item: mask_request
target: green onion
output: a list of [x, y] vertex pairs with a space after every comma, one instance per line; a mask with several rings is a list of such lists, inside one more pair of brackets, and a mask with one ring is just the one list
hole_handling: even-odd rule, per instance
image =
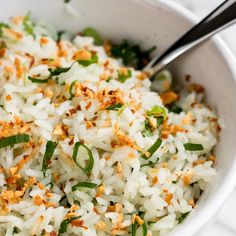
[[64, 3], [68, 3], [72, 0], [64, 0]]
[[13, 232], [11, 233], [15, 234], [18, 234], [20, 231], [16, 226], [13, 228]]
[[33, 35], [31, 36], [35, 37], [34, 32], [35, 23], [33, 23], [30, 19], [30, 11], [25, 17], [23, 21], [23, 25], [24, 29], [26, 32], [27, 33], [30, 35]]
[[22, 143], [26, 143], [29, 142], [29, 135], [25, 134], [17, 134], [19, 135], [15, 135], [7, 137], [0, 139], [0, 148], [6, 147], [8, 146], [12, 146], [16, 144]]
[[176, 105], [175, 101], [174, 103], [172, 103], [169, 105], [167, 107], [170, 113], [171, 112], [176, 113], [176, 114], [180, 114], [183, 110], [183, 109]]
[[149, 161], [148, 163], [140, 165], [142, 166], [140, 167], [150, 166], [148, 167], [154, 168], [157, 163], [158, 163], [159, 159], [158, 157], [157, 160], [154, 162]]
[[83, 172], [87, 174], [91, 174], [94, 163], [94, 161], [93, 156], [91, 151], [88, 147], [84, 145], [79, 142], [76, 142], [75, 147], [74, 145], [73, 155], [72, 157], [75, 163]]
[[9, 28], [11, 27], [7, 24], [3, 22], [1, 22], [0, 25], [0, 36], [2, 36], [3, 32], [3, 28]]
[[160, 117], [156, 118], [157, 122], [157, 126], [159, 127], [163, 124], [164, 118], [163, 117]]
[[49, 78], [43, 79], [31, 77], [32, 76], [28, 76], [28, 79], [33, 83], [49, 83], [47, 82], [51, 79]]
[[76, 80], [72, 82], [69, 89], [69, 93], [70, 95], [69, 100], [72, 100], [74, 96], [73, 91], [72, 91], [74, 86], [77, 84], [75, 83], [79, 81]]
[[63, 221], [62, 222], [60, 226], [59, 233], [60, 234], [62, 234], [66, 232], [67, 230], [68, 225], [75, 220], [81, 217], [72, 217]]
[[131, 231], [131, 235], [134, 236], [136, 236], [136, 234], [138, 223], [135, 221], [132, 225]]
[[63, 31], [58, 31], [57, 34], [57, 42], [60, 42], [64, 33], [66, 32], [62, 30]]
[[177, 219], [178, 223], [179, 224], [183, 222], [188, 215], [190, 213], [188, 212], [186, 213], [181, 214], [181, 216]]
[[126, 75], [122, 73], [118, 72], [118, 81], [122, 83], [123, 83], [128, 79], [132, 77], [132, 72], [129, 68], [127, 71], [127, 75]]
[[122, 104], [120, 103], [116, 104], [114, 104], [107, 107], [106, 106], [106, 110], [112, 110], [116, 111], [120, 109], [122, 106]]
[[43, 160], [42, 169], [42, 170], [44, 174], [45, 177], [45, 173], [48, 167], [50, 160], [51, 159], [56, 148], [57, 144], [56, 142], [48, 141], [46, 145], [46, 148]]
[[151, 157], [161, 145], [162, 144], [162, 140], [158, 138], [155, 142], [147, 151], [149, 155], [148, 156], [145, 154], [142, 155], [142, 158], [148, 159], [151, 158]]
[[61, 74], [62, 73], [68, 72], [71, 69], [72, 65], [69, 67], [59, 67], [54, 69], [50, 68], [48, 70], [50, 73], [50, 75], [46, 78], [45, 79], [37, 78], [29, 76], [28, 77], [29, 80], [33, 83], [48, 83], [48, 81], [52, 79], [53, 76], [57, 76]]
[[93, 56], [89, 59], [85, 60], [77, 60], [78, 63], [86, 67], [92, 64], [97, 63], [98, 63], [98, 57], [95, 53], [95, 55], [91, 55]]
[[147, 227], [145, 221], [142, 225], [143, 232], [143, 236], [146, 236], [147, 234]]
[[162, 117], [165, 119], [166, 117], [166, 112], [164, 108], [160, 106], [154, 106], [152, 109], [146, 112], [147, 116]]
[[153, 50], [157, 47], [153, 47], [145, 51], [141, 49], [139, 45], [135, 45], [128, 42], [129, 41], [124, 40], [121, 44], [116, 45], [112, 45], [111, 49], [111, 53], [113, 57], [117, 58], [121, 58], [123, 62], [126, 66], [130, 66], [135, 68], [137, 69], [141, 69], [145, 67], [145, 65], [147, 65], [150, 60], [150, 55]]
[[100, 35], [99, 34], [94, 28], [89, 27], [85, 29], [84, 29], [82, 33], [83, 36], [88, 36], [93, 38], [94, 39], [94, 43], [97, 45], [102, 45], [103, 43], [103, 41]]
[[202, 144], [189, 143], [185, 143], [187, 144], [184, 144], [185, 150], [192, 151], [200, 151], [204, 149]]
[[149, 137], [153, 135], [152, 128], [147, 118], [144, 123], [144, 128], [142, 132], [142, 135], [145, 137]]
[[50, 73], [50, 75], [51, 77], [60, 75], [61, 73], [65, 73], [69, 71], [71, 68], [73, 64], [69, 67], [59, 67], [54, 69], [50, 68], [48, 69]]
[[79, 183], [75, 185], [72, 187], [72, 191], [75, 191], [79, 188], [94, 188], [98, 185], [97, 184], [90, 182], [79, 182]]
[[[139, 226], [136, 220], [135, 221], [132, 225], [131, 228], [131, 234], [132, 236], [136, 236], [136, 233], [137, 229]], [[145, 221], [142, 225], [143, 236], [146, 236], [147, 234], [147, 227]]]

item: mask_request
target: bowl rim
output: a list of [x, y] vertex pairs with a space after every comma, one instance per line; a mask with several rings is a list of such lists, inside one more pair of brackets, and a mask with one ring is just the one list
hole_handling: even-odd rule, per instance
[[[224, 190], [219, 192], [214, 197], [213, 203], [207, 205], [202, 213], [191, 219], [182, 225], [185, 227], [177, 227], [174, 231], [169, 234], [170, 236], [185, 235], [192, 235], [196, 233], [206, 225], [215, 215], [220, 209], [228, 197], [235, 187], [236, 179], [236, 171], [233, 169], [236, 168], [236, 152], [235, 157], [230, 169], [229, 170], [224, 182], [220, 188]], [[236, 58], [220, 36], [216, 35], [210, 40], [217, 51], [217, 53], [221, 55], [231, 75], [236, 83], [236, 67], [233, 66], [236, 64]], [[161, 0], [157, 1], [155, 0], [151, 0], [155, 5], [155, 2], [160, 4], [166, 7], [177, 15], [183, 17], [184, 20], [188, 21], [192, 25], [198, 23], [201, 17], [198, 17], [192, 12], [185, 7], [180, 4], [175, 2], [172, 0]]]

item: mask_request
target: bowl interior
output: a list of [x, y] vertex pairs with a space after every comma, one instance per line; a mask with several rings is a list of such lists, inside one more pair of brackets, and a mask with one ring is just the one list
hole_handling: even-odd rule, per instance
[[[77, 33], [86, 26], [93, 26], [106, 38], [116, 41], [127, 39], [140, 43], [144, 47], [157, 46], [156, 54], [161, 52], [191, 26], [193, 22], [185, 11], [172, 3], [165, 3], [161, 1], [149, 0], [128, 0], [124, 1], [110, 0], [99, 0], [99, 2], [92, 0], [72, 0], [66, 8], [63, 0], [52, 0], [48, 1], [30, 0], [0, 0], [1, 7], [0, 12], [1, 20], [7, 19], [9, 16], [18, 15], [22, 15], [30, 10], [34, 19], [44, 21], [60, 30], [68, 30], [73, 33]], [[234, 141], [236, 138], [236, 126], [233, 124], [236, 119], [236, 111], [234, 101], [236, 94], [235, 76], [231, 64], [233, 63], [222, 43], [218, 40], [211, 40], [175, 62], [171, 67], [175, 77], [184, 82], [185, 75], [190, 74], [193, 82], [200, 83], [205, 87], [207, 96], [207, 102], [218, 112], [219, 116], [224, 119], [226, 126], [222, 132], [220, 141], [216, 149], [216, 156], [219, 158], [217, 167], [218, 174], [214, 182], [202, 198], [197, 208], [186, 222], [173, 232], [173, 235], [190, 235], [203, 226], [203, 224], [211, 218], [225, 199], [231, 188], [235, 175], [233, 169], [235, 166], [235, 149]]]

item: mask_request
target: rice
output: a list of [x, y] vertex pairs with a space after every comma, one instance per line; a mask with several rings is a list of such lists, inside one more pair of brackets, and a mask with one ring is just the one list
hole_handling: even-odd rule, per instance
[[211, 153], [219, 136], [220, 126], [216, 114], [203, 103], [203, 90], [200, 85], [192, 84], [177, 93], [171, 90], [172, 78], [170, 72], [165, 72], [152, 84], [160, 93], [151, 91], [151, 83], [146, 74], [131, 67], [125, 67], [121, 60], [111, 57], [104, 47], [96, 45], [92, 37], [78, 35], [72, 40], [62, 40], [57, 42], [46, 28], [33, 23], [27, 17], [14, 17], [6, 24], [1, 26], [0, 73], [1, 82], [0, 95], [0, 224], [0, 235], [17, 235], [21, 236], [36, 235], [81, 235], [85, 236], [126, 235], [166, 235], [178, 225], [195, 207], [203, 191], [207, 188], [216, 174], [215, 165], [216, 157]]

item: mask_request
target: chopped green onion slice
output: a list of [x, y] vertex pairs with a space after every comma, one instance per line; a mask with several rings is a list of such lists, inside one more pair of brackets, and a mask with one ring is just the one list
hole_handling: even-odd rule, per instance
[[89, 59], [87, 60], [77, 60], [78, 63], [86, 67], [92, 64], [97, 63], [98, 63], [98, 57], [95, 53], [95, 55], [91, 55], [93, 56]]
[[12, 146], [16, 144], [22, 143], [26, 143], [29, 142], [29, 135], [25, 134], [17, 134], [19, 135], [15, 135], [7, 137], [0, 139], [0, 148], [6, 147], [8, 146]]
[[34, 83], [48, 83], [48, 81], [52, 79], [53, 76], [57, 76], [61, 74], [62, 73], [68, 72], [71, 68], [73, 64], [69, 67], [59, 67], [54, 69], [50, 68], [47, 70], [51, 73], [50, 74], [46, 79], [36, 78], [29, 76], [28, 77], [29, 80]]
[[171, 112], [176, 113], [176, 114], [180, 114], [183, 110], [181, 107], [177, 106], [175, 102], [173, 103], [171, 103], [171, 104], [167, 106], [170, 113]]
[[50, 68], [48, 69], [50, 73], [51, 78], [53, 76], [57, 76], [61, 74], [61, 73], [65, 73], [69, 71], [71, 68], [73, 64], [69, 67], [59, 67], [54, 69]]
[[[135, 221], [132, 225], [131, 228], [131, 234], [132, 236], [136, 236], [136, 233], [137, 229], [139, 226], [136, 220]], [[143, 234], [141, 235], [146, 236], [147, 234], [147, 227], [145, 221], [142, 225], [142, 228]]]
[[1, 22], [0, 25], [0, 36], [2, 36], [3, 32], [3, 28], [9, 28], [11, 27], [7, 24], [3, 22]]
[[97, 184], [90, 182], [79, 182], [79, 183], [75, 185], [72, 187], [72, 191], [75, 191], [80, 188], [94, 188], [98, 185]]
[[60, 234], [65, 233], [67, 230], [68, 225], [75, 220], [81, 217], [72, 217], [68, 219], [66, 219], [63, 221], [62, 222], [60, 226], [59, 233]]
[[162, 140], [158, 138], [155, 142], [147, 151], [148, 155], [149, 154], [148, 156], [145, 154], [142, 155], [142, 158], [149, 159], [156, 151], [161, 145], [162, 144]]
[[94, 43], [97, 45], [102, 45], [103, 43], [103, 41], [100, 35], [99, 34], [94, 28], [89, 27], [85, 29], [84, 30], [82, 33], [83, 36], [88, 36], [93, 38], [94, 39]]
[[134, 236], [136, 236], [136, 234], [138, 223], [135, 221], [132, 225], [131, 231], [131, 235]]
[[149, 161], [148, 163], [141, 165], [141, 167], [150, 166], [148, 167], [154, 168], [157, 163], [158, 163], [159, 159], [158, 157], [157, 160], [154, 162]]
[[146, 112], [147, 116], [162, 117], [165, 119], [166, 117], [166, 112], [164, 108], [160, 106], [154, 106], [152, 109]]
[[159, 127], [163, 124], [164, 118], [163, 117], [160, 117], [156, 118], [157, 122], [157, 126]]
[[157, 47], [153, 47], [145, 51], [141, 49], [139, 45], [135, 44], [131, 44], [131, 43], [125, 40], [124, 41], [117, 45], [111, 45], [111, 52], [112, 56], [117, 58], [121, 58], [124, 64], [130, 66], [131, 66], [137, 69], [141, 69], [145, 67], [150, 60], [150, 53]]
[[42, 170], [45, 176], [45, 173], [48, 167], [50, 161], [56, 148], [57, 144], [57, 142], [48, 141], [46, 145], [46, 148], [43, 160], [42, 169]]
[[186, 218], [189, 214], [189, 212], [181, 214], [181, 216], [179, 217], [177, 221], [178, 221], [178, 224], [182, 223]]
[[142, 226], [143, 232], [143, 236], [147, 236], [147, 228], [146, 223], [143, 223]]
[[106, 110], [112, 110], [116, 111], [120, 109], [122, 106], [122, 104], [120, 103], [116, 104], [114, 104], [107, 107], [106, 106]]
[[34, 37], [35, 37], [34, 33], [34, 29], [35, 25], [30, 18], [30, 12], [28, 12], [23, 21], [23, 26], [26, 33], [33, 36]]
[[200, 151], [204, 149], [202, 144], [189, 143], [185, 143], [187, 144], [184, 144], [185, 150], [192, 151]]
[[28, 75], [28, 79], [33, 83], [48, 83], [48, 81], [52, 78], [47, 77], [49, 78], [44, 79], [36, 78], [29, 76]]
[[83, 172], [87, 174], [91, 174], [94, 163], [94, 161], [93, 156], [91, 151], [88, 147], [84, 145], [79, 142], [76, 142], [75, 147], [74, 145], [73, 155], [72, 157], [75, 163]]
[[68, 3], [72, 0], [64, 0], [64, 3]]
[[70, 95], [69, 100], [72, 100], [74, 96], [73, 92], [73, 88], [76, 84], [78, 81], [76, 80], [72, 82], [69, 89], [69, 93]]
[[127, 71], [127, 75], [123, 74], [119, 72], [118, 73], [118, 81], [122, 83], [123, 83], [128, 79], [132, 77], [132, 72], [129, 68]]

